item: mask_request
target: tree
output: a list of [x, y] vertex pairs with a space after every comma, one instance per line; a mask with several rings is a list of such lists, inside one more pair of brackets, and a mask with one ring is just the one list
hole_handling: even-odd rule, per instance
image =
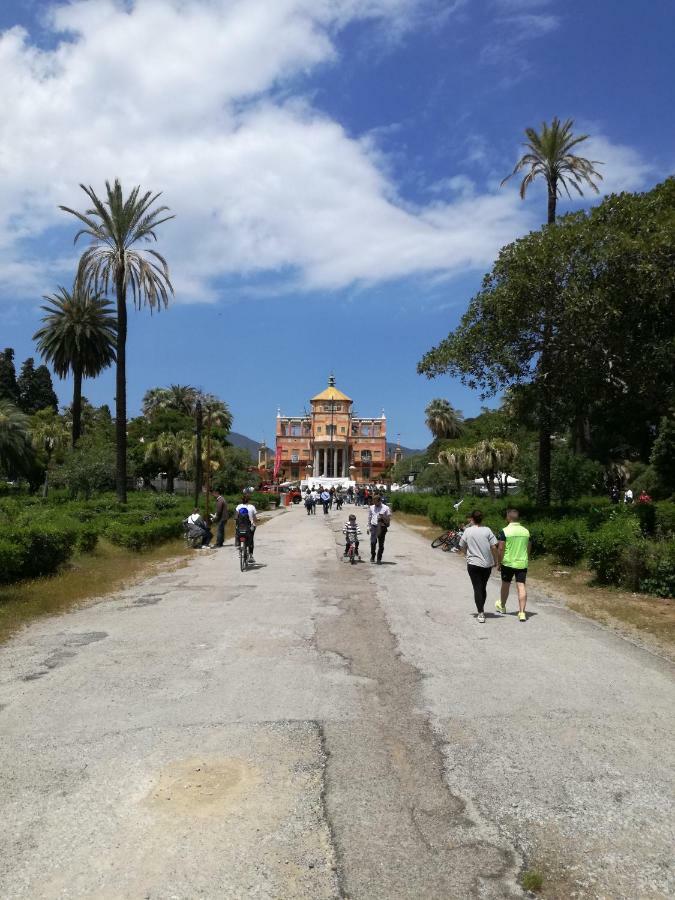
[[72, 446], [76, 444], [82, 432], [81, 420], [82, 410], [82, 378], [95, 377], [115, 361], [116, 322], [112, 312], [112, 304], [98, 295], [90, 295], [75, 288], [70, 292], [59, 286], [55, 295], [44, 297], [48, 304], [41, 307], [45, 314], [42, 318], [43, 326], [33, 337], [42, 356], [52, 364], [57, 375], [64, 379], [71, 371], [73, 376], [72, 431]]
[[253, 474], [248, 471], [251, 467], [251, 459], [247, 451], [241, 448], [228, 447], [223, 450], [223, 457], [214, 476], [213, 482], [217, 489], [225, 493], [234, 493], [242, 490], [246, 487], [251, 486], [251, 480], [255, 479], [256, 483], [252, 486], [257, 486], [258, 478], [257, 474]]
[[467, 467], [467, 452], [466, 448], [457, 448], [449, 450], [441, 451], [438, 456], [438, 462], [449, 469], [454, 473], [456, 490], [457, 494], [461, 495], [461, 476], [464, 474]]
[[76, 281], [78, 293], [107, 296], [110, 286], [114, 286], [117, 304], [116, 349], [116, 484], [118, 501], [126, 503], [127, 479], [126, 341], [127, 337], [127, 291], [131, 289], [134, 306], [139, 309], [145, 303], [152, 310], [166, 307], [173, 292], [166, 260], [155, 250], [143, 250], [136, 248], [139, 243], [156, 241], [156, 229], [172, 217], [165, 206], [154, 206], [161, 194], [146, 193], [142, 195], [137, 185], [125, 199], [120, 181], [116, 179], [112, 186], [106, 181], [106, 200], [100, 200], [91, 186], [80, 185], [94, 206], [82, 213], [65, 206], [59, 208], [80, 220], [84, 226], [75, 236], [75, 243], [83, 234], [91, 238], [91, 244], [83, 253], [79, 263]]
[[159, 411], [169, 409], [187, 416], [193, 416], [196, 402], [199, 397], [199, 390], [189, 385], [172, 385], [168, 388], [162, 388], [158, 387], [148, 390], [144, 396], [142, 406], [143, 415], [150, 418]]
[[[594, 167], [601, 163], [572, 154], [572, 149], [588, 139], [588, 135], [573, 135], [573, 120], [568, 119], [563, 125], [556, 116], [550, 126], [544, 121], [540, 132], [528, 127], [525, 132], [528, 139], [525, 144], [527, 151], [518, 161], [512, 173], [503, 180], [502, 185], [515, 174], [528, 170], [520, 185], [520, 196], [524, 199], [528, 188], [537, 178], [542, 177], [546, 183], [548, 203], [547, 222], [550, 226], [555, 223], [557, 202], [563, 191], [570, 197], [570, 187], [583, 197], [583, 187], [588, 186], [597, 193], [599, 189], [593, 179], [602, 179], [602, 175]], [[543, 505], [548, 505], [550, 498], [550, 479], [552, 423], [546, 415], [547, 405], [544, 401], [540, 418], [538, 500]], [[550, 366], [548, 349], [553, 327], [550, 315], [545, 315], [541, 367], [544, 377]], [[546, 314], [557, 299], [545, 290], [542, 294], [542, 309]]]
[[34, 448], [44, 454], [45, 460], [45, 469], [43, 489], [43, 497], [47, 497], [49, 478], [49, 473], [53, 455], [57, 451], [67, 445], [68, 439], [68, 430], [62, 418], [51, 408], [46, 408], [34, 413], [30, 425], [30, 435]]
[[494, 483], [497, 478], [502, 496], [507, 494], [508, 476], [518, 455], [518, 449], [516, 445], [507, 441], [496, 439], [482, 441], [466, 451], [465, 462], [467, 469], [475, 471], [482, 478], [490, 496], [494, 496]]
[[425, 410], [425, 422], [435, 439], [454, 438], [462, 434], [463, 426], [463, 416], [445, 399], [438, 398], [430, 401]]
[[19, 406], [27, 415], [31, 415], [43, 409], [51, 409], [55, 414], [58, 409], [58, 399], [54, 391], [50, 372], [44, 364], [35, 368], [33, 358], [28, 358], [22, 365], [20, 376], [17, 380], [17, 385], [19, 392]]
[[19, 392], [17, 382], [14, 360], [14, 350], [11, 348], [7, 348], [2, 352], [0, 352], [0, 399], [5, 399], [16, 405], [19, 403]]
[[[648, 455], [644, 448], [664, 405], [672, 401], [674, 387], [675, 331], [671, 300], [675, 289], [675, 178], [671, 178], [648, 193], [612, 195], [591, 211], [574, 213], [503, 248], [456, 330], [421, 359], [417, 370], [431, 378], [444, 373], [454, 374], [487, 397], [510, 388], [509, 400], [519, 419], [536, 425], [540, 438], [554, 429], [564, 432], [576, 423], [582, 410], [589, 417], [591, 445], [595, 434], [607, 434], [603, 444], [607, 462], [616, 457], [611, 448], [619, 435], [606, 432], [610, 422], [625, 435], [636, 435], [638, 455]], [[542, 464], [547, 497], [550, 489], [550, 463], [539, 454], [538, 489], [542, 484]]]
[[657, 476], [660, 488], [667, 494], [675, 493], [675, 418], [664, 416], [661, 420], [658, 435], [654, 443], [650, 460], [652, 466]]
[[154, 464], [158, 469], [166, 474], [167, 482], [167, 492], [173, 493], [175, 479], [184, 468], [186, 442], [190, 438], [184, 433], [178, 433], [164, 432], [146, 445], [144, 461], [149, 464]]
[[0, 397], [0, 468], [8, 475], [25, 474], [33, 464], [34, 454], [30, 438], [28, 417], [15, 405], [6, 399]]

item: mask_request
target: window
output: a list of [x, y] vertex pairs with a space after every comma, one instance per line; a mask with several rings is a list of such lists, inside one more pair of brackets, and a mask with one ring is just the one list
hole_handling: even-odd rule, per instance
[[366, 424], [365, 424], [361, 426], [361, 436], [371, 437], [371, 426]]
[[297, 437], [301, 436], [301, 426], [298, 424], [292, 424], [290, 427], [290, 435], [293, 436]]
[[280, 432], [282, 436], [285, 436], [287, 432], [286, 429], [286, 425], [282, 423]]
[[345, 427], [341, 427], [340, 430], [341, 433], [344, 434], [346, 433], [346, 429]]
[[320, 425], [318, 425], [316, 429], [317, 434], [320, 434], [322, 429]]
[[352, 436], [358, 436], [359, 431], [359, 427], [357, 422], [353, 422], [352, 425]]
[[371, 475], [370, 468], [371, 467], [363, 467], [361, 471], [362, 476], [364, 480], [369, 480]]
[[373, 450], [373, 455], [377, 457], [378, 457], [381, 455], [381, 451], [377, 450], [375, 450], [374, 452]]
[[337, 427], [334, 425], [329, 424], [327, 425], [326, 426], [326, 434], [330, 435], [332, 434], [336, 434], [337, 432]]
[[295, 480], [299, 478], [299, 466], [291, 466], [291, 478]]
[[363, 450], [361, 453], [361, 457], [362, 461], [369, 462], [370, 462], [372, 458], [372, 454], [370, 450]]
[[296, 464], [299, 460], [299, 455], [297, 451], [293, 451], [291, 455], [291, 462]]
[[374, 424], [373, 426], [372, 435], [376, 437], [380, 435], [380, 425], [378, 424]]

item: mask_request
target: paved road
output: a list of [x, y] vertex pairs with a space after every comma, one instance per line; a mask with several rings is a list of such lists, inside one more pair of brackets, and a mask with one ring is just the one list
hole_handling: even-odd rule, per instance
[[476, 623], [467, 578], [460, 559], [431, 549], [419, 536], [395, 524], [387, 538], [386, 564], [350, 566], [339, 559], [342, 514], [310, 517], [297, 507], [274, 517], [259, 533], [257, 569], [241, 575], [233, 549], [194, 555], [189, 565], [73, 613], [35, 624], [0, 651], [0, 897], [7, 898], [350, 898], [356, 900], [511, 898], [522, 896], [516, 879], [523, 867], [539, 869], [546, 876], [545, 896], [558, 898], [662, 898], [675, 896], [673, 868], [673, 672], [669, 664], [548, 602], [534, 602], [527, 624], [511, 616]]

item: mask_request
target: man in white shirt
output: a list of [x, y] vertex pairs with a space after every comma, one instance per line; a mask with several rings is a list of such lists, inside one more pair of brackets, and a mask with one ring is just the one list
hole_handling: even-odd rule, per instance
[[201, 545], [196, 549], [208, 549], [212, 538], [212, 533], [202, 517], [198, 508], [194, 508], [193, 512], [187, 519], [188, 536], [195, 541], [201, 540]]
[[[235, 545], [237, 544], [239, 528], [245, 526], [248, 522], [247, 533], [247, 541], [249, 552], [249, 562], [255, 564], [253, 556], [254, 544], [254, 535], [257, 524], [257, 510], [255, 506], [249, 502], [249, 495], [243, 494], [242, 502], [236, 506], [235, 523]], [[246, 511], [242, 516], [242, 510]]]
[[376, 562], [376, 550], [377, 552], [377, 564], [381, 564], [385, 539], [391, 518], [391, 510], [382, 500], [381, 494], [375, 492], [373, 505], [369, 506], [368, 517], [368, 528], [370, 533], [371, 553], [370, 563]]

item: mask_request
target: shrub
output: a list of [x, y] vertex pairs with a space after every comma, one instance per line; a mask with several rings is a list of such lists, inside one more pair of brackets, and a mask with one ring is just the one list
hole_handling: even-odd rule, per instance
[[599, 583], [603, 584], [620, 585], [624, 581], [625, 573], [626, 557], [624, 551], [628, 548], [640, 542], [640, 531], [637, 519], [633, 515], [617, 514], [606, 522], [590, 536], [589, 545], [589, 567], [594, 572]]
[[19, 579], [23, 576], [27, 559], [27, 550], [25, 546], [7, 539], [0, 538], [0, 583], [10, 583]]
[[22, 533], [21, 539], [26, 545], [28, 557], [24, 570], [24, 576], [30, 577], [53, 574], [60, 566], [69, 559], [74, 550], [78, 532], [77, 527], [60, 524], [57, 526], [29, 528]]
[[666, 598], [675, 598], [675, 540], [651, 542], [648, 551], [646, 561], [646, 570], [639, 582], [639, 590], [650, 593]]
[[658, 503], [655, 507], [655, 526], [657, 531], [663, 536], [675, 536], [675, 502], [669, 501], [664, 501]]
[[179, 536], [182, 530], [182, 521], [178, 518], [158, 519], [142, 524], [136, 524], [119, 521], [112, 522], [106, 529], [106, 535], [112, 543], [136, 551], [141, 551], [155, 545]]

